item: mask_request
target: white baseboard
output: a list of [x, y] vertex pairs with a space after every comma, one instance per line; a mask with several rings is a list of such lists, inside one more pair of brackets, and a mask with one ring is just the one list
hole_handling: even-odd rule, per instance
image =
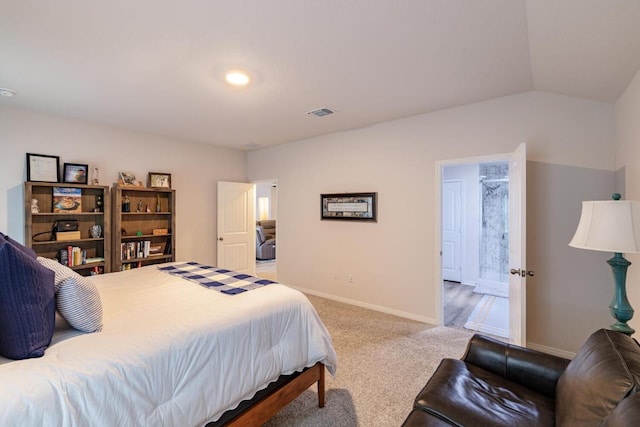
[[537, 343], [527, 342], [527, 348], [528, 348], [546, 353], [561, 357], [568, 359], [573, 359], [577, 353], [546, 346]]
[[388, 314], [433, 325], [438, 325], [438, 322], [434, 319], [429, 317], [416, 315], [415, 314], [391, 309], [385, 307], [367, 303], [320, 292], [308, 289], [286, 285], [301, 292], [339, 302], [361, 307]]

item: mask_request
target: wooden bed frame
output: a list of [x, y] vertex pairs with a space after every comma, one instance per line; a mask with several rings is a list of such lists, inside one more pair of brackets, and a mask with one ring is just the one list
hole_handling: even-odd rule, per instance
[[209, 423], [204, 427], [239, 426], [260, 426], [310, 387], [317, 382], [318, 398], [318, 405], [321, 409], [325, 403], [325, 365], [319, 362], [313, 366], [305, 369], [301, 372], [283, 376], [263, 390], [259, 391], [253, 399], [243, 402], [235, 409], [225, 412], [218, 421]]

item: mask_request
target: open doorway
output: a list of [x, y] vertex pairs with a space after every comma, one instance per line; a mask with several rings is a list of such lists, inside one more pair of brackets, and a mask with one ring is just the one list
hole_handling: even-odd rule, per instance
[[272, 179], [255, 183], [256, 229], [256, 275], [259, 277], [276, 281], [277, 277], [277, 193], [278, 190], [277, 180]]
[[443, 318], [445, 326], [457, 327], [509, 339], [509, 162], [497, 160], [491, 162], [444, 165], [441, 176], [442, 183], [442, 274]]

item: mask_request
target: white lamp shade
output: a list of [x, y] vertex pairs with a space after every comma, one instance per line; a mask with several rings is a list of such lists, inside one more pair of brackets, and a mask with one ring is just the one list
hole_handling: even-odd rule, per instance
[[582, 212], [578, 226], [574, 236], [569, 245], [578, 248], [619, 253], [625, 253], [640, 252], [640, 202], [624, 200], [613, 200], [609, 201], [582, 201]]

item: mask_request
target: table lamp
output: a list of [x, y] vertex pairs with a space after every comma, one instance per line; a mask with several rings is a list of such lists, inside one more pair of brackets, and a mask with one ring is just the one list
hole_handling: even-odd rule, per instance
[[632, 264], [623, 257], [623, 253], [633, 253], [640, 252], [640, 202], [624, 200], [620, 200], [620, 194], [614, 193], [611, 201], [583, 201], [581, 217], [575, 234], [568, 246], [577, 248], [609, 252], [613, 252], [614, 256], [606, 262], [612, 267], [614, 279], [614, 297], [609, 307], [610, 314], [617, 320], [610, 329], [631, 335], [636, 331], [626, 323], [633, 317], [634, 311], [627, 298], [626, 291], [626, 278], [627, 268]]

